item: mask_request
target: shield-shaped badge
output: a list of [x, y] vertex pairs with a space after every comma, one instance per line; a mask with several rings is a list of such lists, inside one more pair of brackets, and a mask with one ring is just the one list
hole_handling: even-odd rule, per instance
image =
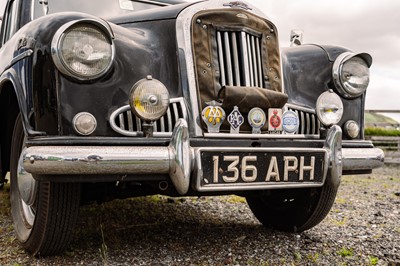
[[230, 124], [231, 125], [230, 132], [231, 133], [239, 133], [240, 129], [240, 127], [244, 122], [244, 118], [240, 112], [237, 106], [235, 106], [233, 111], [228, 115], [227, 120]]

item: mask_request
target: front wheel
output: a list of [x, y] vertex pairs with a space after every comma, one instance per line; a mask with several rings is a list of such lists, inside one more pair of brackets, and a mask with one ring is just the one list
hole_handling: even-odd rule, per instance
[[10, 180], [10, 191], [11, 211], [14, 224], [14, 228], [18, 239], [26, 250], [30, 253], [37, 256], [43, 256], [54, 255], [63, 252], [68, 245], [71, 238], [73, 229], [78, 216], [80, 201], [80, 184], [60, 183], [36, 181], [33, 176], [24, 170], [22, 162], [22, 153], [25, 148], [25, 136], [20, 115], [18, 115], [14, 128], [13, 134], [11, 151]]
[[329, 212], [334, 202], [337, 193], [338, 187], [329, 182], [325, 182], [324, 186], [320, 188], [286, 189], [269, 190], [260, 192], [260, 194], [248, 196], [246, 198], [249, 206], [256, 218], [265, 226], [269, 226], [282, 231], [291, 232], [301, 232], [309, 229], [320, 223], [326, 216]]

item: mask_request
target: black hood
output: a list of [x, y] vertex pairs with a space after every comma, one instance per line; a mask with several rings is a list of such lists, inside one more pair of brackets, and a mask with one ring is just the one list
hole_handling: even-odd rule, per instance
[[182, 10], [189, 6], [190, 6], [196, 3], [181, 3], [183, 4], [178, 4], [164, 7], [154, 8], [142, 11], [133, 12], [128, 14], [126, 14], [108, 19], [111, 22], [117, 24], [125, 24], [137, 22], [152, 21], [156, 20], [175, 19]]

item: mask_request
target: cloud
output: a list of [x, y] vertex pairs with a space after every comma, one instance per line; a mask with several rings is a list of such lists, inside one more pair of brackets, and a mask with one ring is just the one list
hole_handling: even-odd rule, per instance
[[379, 1], [369, 0], [347, 0], [325, 1], [301, 0], [293, 1], [287, 0], [275, 1], [253, 0], [252, 2], [264, 12], [277, 26], [280, 36], [281, 45], [285, 46], [289, 44], [290, 29], [302, 29], [304, 33], [303, 43], [333, 44], [346, 47], [356, 52], [367, 52], [371, 54], [374, 62], [371, 68], [371, 81], [367, 93], [366, 107], [370, 109], [400, 109], [399, 101], [400, 97], [400, 32], [398, 28], [400, 24], [400, 1], [394, 0], [383, 0]]

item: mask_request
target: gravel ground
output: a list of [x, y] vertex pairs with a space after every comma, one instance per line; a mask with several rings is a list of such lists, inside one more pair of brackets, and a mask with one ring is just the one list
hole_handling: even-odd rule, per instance
[[243, 198], [235, 196], [169, 199], [165, 197], [156, 196], [115, 201], [100, 205], [83, 206], [73, 241], [67, 252], [62, 256], [46, 258], [32, 258], [22, 250], [14, 236], [10, 214], [7, 188], [0, 191], [0, 265], [400, 265], [400, 166], [386, 166], [370, 175], [344, 177], [335, 204], [327, 218], [319, 226], [300, 234], [291, 234], [278, 232], [261, 226], [249, 210]]

